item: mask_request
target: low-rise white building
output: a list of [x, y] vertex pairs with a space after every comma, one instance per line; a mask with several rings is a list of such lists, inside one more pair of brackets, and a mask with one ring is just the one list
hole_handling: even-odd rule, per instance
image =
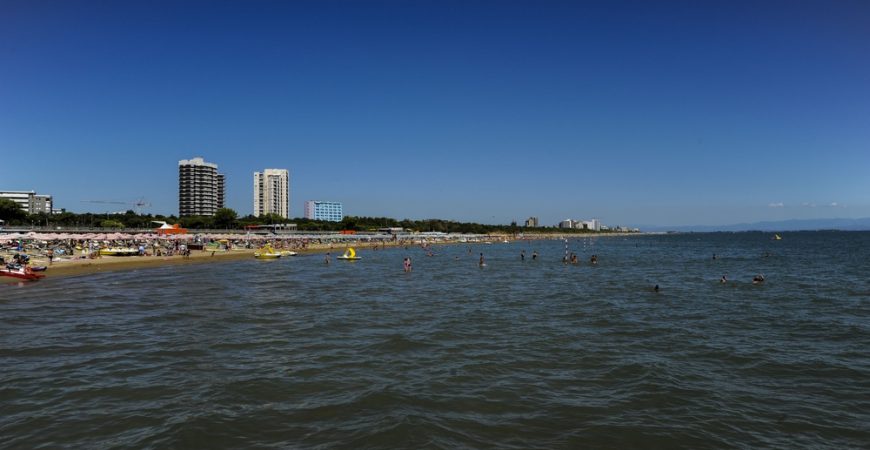
[[5, 198], [11, 200], [20, 206], [22, 210], [30, 214], [36, 214], [40, 213], [51, 214], [52, 212], [53, 200], [52, 196], [36, 194], [35, 191], [0, 191], [0, 198]]

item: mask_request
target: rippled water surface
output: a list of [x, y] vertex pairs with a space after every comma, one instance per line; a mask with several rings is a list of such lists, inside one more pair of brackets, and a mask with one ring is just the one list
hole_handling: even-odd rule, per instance
[[[706, 234], [570, 239], [567, 246], [580, 257], [580, 265], [562, 265], [565, 241], [543, 241], [438, 247], [430, 258], [420, 248], [359, 251], [362, 261], [325, 264], [320, 254], [281, 260], [179, 266], [0, 285], [0, 448], [143, 448], [448, 448], [801, 447], [868, 448], [870, 435], [870, 233], [805, 232], [784, 234], [780, 242], [762, 233]], [[403, 257], [413, 257], [413, 273], [402, 272]], [[750, 283], [756, 273], [767, 275], [763, 286]], [[597, 267], [587, 263], [591, 254], [600, 255]], [[482, 251], [488, 266], [476, 265]], [[731, 282], [718, 283], [724, 273]]]

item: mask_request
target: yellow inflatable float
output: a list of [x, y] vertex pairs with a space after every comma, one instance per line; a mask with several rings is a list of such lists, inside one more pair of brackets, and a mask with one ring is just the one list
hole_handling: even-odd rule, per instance
[[350, 247], [348, 248], [347, 248], [344, 254], [340, 256], [337, 257], [337, 259], [342, 260], [360, 260], [361, 258], [356, 256], [356, 253], [354, 248]]

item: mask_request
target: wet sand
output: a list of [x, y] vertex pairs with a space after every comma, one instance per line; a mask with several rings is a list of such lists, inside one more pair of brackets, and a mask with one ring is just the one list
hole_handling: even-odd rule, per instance
[[195, 264], [202, 264], [237, 260], [253, 258], [254, 250], [244, 250], [225, 252], [215, 252], [213, 257], [210, 251], [192, 251], [188, 258], [180, 255], [170, 256], [105, 256], [93, 259], [81, 259], [56, 261], [49, 265], [44, 260], [33, 260], [32, 265], [45, 265], [49, 268], [42, 273], [49, 277], [84, 275], [112, 271], [129, 270], [170, 265]]

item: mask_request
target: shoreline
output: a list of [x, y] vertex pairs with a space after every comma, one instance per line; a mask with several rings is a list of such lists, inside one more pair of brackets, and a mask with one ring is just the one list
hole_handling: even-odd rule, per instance
[[[206, 264], [252, 259], [259, 248], [235, 248], [231, 250], [218, 251], [204, 250], [194, 250], [186, 257], [181, 255], [165, 256], [106, 256], [90, 259], [77, 258], [71, 259], [61, 258], [55, 259], [50, 265], [45, 255], [31, 254], [30, 266], [46, 266], [47, 270], [42, 272], [46, 279], [95, 274], [108, 272], [125, 271], [152, 268], [175, 265]], [[463, 242], [458, 239], [451, 239], [428, 242], [424, 239], [373, 242], [313, 243], [304, 248], [293, 248], [298, 255], [324, 254], [328, 252], [341, 252], [348, 247], [361, 249], [402, 247], [407, 246], [418, 246], [424, 243], [428, 245], [475, 245], [495, 241], [500, 243], [506, 241], [511, 243], [534, 240], [555, 240], [623, 236], [641, 236], [645, 233], [603, 233], [592, 235], [578, 235], [574, 234], [556, 235], [536, 235], [519, 238], [491, 235], [490, 239]], [[0, 277], [0, 283], [13, 282], [14, 278]]]
[[[254, 253], [260, 250], [256, 248], [249, 249], [245, 248], [224, 251], [192, 250], [189, 256], [176, 255], [170, 256], [103, 256], [92, 259], [67, 259], [55, 260], [50, 266], [47, 260], [42, 257], [34, 257], [31, 261], [30, 266], [46, 266], [47, 270], [43, 272], [45, 279], [94, 274], [108, 272], [125, 271], [176, 265], [198, 265], [254, 259]], [[343, 251], [345, 247], [341, 247], [318, 244], [311, 248], [293, 250], [299, 255], [324, 254], [331, 251]], [[356, 245], [355, 248], [372, 248], [373, 244]], [[398, 244], [387, 244], [386, 247], [394, 247]], [[295, 256], [286, 256], [287, 259]]]

